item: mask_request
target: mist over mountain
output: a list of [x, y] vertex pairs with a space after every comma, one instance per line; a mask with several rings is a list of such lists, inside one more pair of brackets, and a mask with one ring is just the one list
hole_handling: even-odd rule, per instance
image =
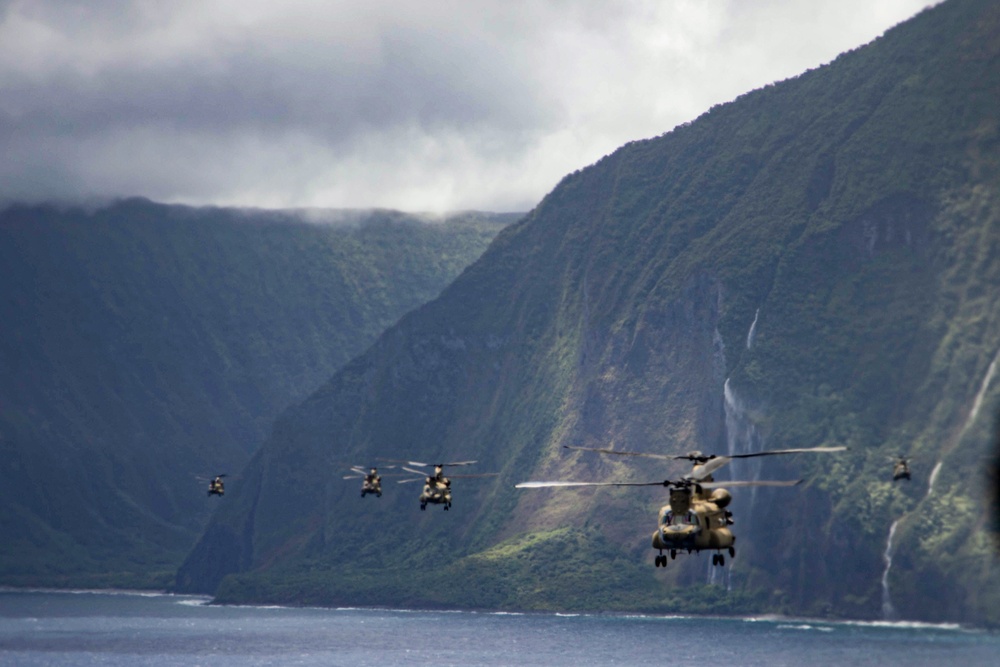
[[[503, 230], [486, 252], [435, 300], [408, 314], [317, 391], [283, 413], [178, 574], [178, 589], [214, 592], [221, 601], [674, 611], [760, 612], [1000, 624], [1000, 572], [989, 535], [984, 475], [1000, 393], [995, 377], [1000, 330], [1000, 6], [986, 0], [948, 0], [821, 68], [741, 97], [657, 138], [628, 144], [599, 162], [567, 176], [525, 219]], [[847, 444], [849, 453], [790, 457], [727, 469], [735, 477], [806, 480], [796, 489], [733, 489], [737, 556], [723, 569], [710, 567], [708, 556], [681, 556], [665, 570], [653, 567], [649, 540], [664, 493], [656, 489], [515, 491], [513, 484], [530, 479], [653, 481], [684, 473], [683, 467], [616, 461], [561, 449], [566, 444], [662, 453], [727, 452]], [[340, 479], [345, 462], [366, 465], [381, 457], [436, 461], [477, 459], [476, 472], [499, 471], [497, 479], [454, 480], [452, 511], [418, 511], [415, 485], [389, 487], [381, 499], [359, 498], [357, 484]], [[910, 456], [913, 480], [892, 483], [892, 458]]]
[[201, 531], [219, 498], [206, 498], [207, 477], [228, 472], [231, 485], [282, 409], [306, 396], [408, 310], [436, 296], [516, 216], [469, 213], [431, 222], [418, 216], [389, 211], [274, 211], [168, 206], [134, 198], [102, 205], [10, 205], [0, 212], [0, 464], [0, 583], [17, 585], [164, 586]]

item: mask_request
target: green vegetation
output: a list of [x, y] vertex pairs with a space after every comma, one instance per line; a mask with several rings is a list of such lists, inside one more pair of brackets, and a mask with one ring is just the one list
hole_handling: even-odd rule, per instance
[[[985, 495], [976, 480], [988, 452], [1000, 383], [983, 383], [1000, 344], [1000, 140], [999, 7], [985, 0], [949, 0], [822, 68], [742, 97], [658, 138], [636, 142], [567, 177], [524, 220], [505, 229], [487, 251], [434, 301], [407, 316], [306, 401], [286, 411], [250, 467], [257, 482], [224, 506], [177, 576], [180, 590], [216, 591], [220, 600], [546, 609], [631, 609], [717, 613], [773, 612], [876, 618], [882, 615], [884, 555], [890, 524], [899, 518], [889, 582], [892, 599], [908, 618], [999, 624], [1000, 579], [986, 534]], [[766, 461], [763, 477], [807, 479], [795, 489], [734, 490], [737, 552], [724, 587], [706, 578], [706, 556], [679, 557], [667, 571], [652, 569], [649, 539], [663, 492], [645, 489], [514, 491], [513, 483], [533, 478], [644, 480], [676, 476], [683, 468], [629, 463], [562, 451], [561, 444], [599, 445], [655, 452], [726, 451], [724, 388], [727, 377], [762, 445], [772, 448], [846, 444], [850, 454]], [[413, 488], [393, 487], [379, 501], [358, 498], [355, 484], [340, 482], [330, 461], [378, 458], [478, 459], [478, 471], [499, 471], [497, 479], [455, 480], [452, 512], [419, 512]], [[891, 458], [904, 452], [913, 459], [913, 481], [891, 484]], [[942, 470], [929, 496], [929, 478], [938, 461]], [[759, 312], [753, 346], [747, 346], [748, 329]], [[978, 395], [983, 410], [969, 418]]]
[[194, 209], [134, 199], [93, 210], [47, 206], [11, 206], [0, 213], [0, 495], [0, 583], [19, 585], [165, 587], [221, 499], [206, 499], [206, 482], [195, 477], [228, 472], [230, 493], [244, 483], [238, 474], [283, 408], [304, 398], [404, 313], [434, 297], [480, 253], [512, 216], [469, 213], [434, 222], [390, 211], [327, 212], [336, 222], [306, 223], [316, 213]]

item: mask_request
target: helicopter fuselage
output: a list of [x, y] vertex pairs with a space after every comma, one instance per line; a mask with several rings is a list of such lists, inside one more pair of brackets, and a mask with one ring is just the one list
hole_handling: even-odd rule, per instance
[[427, 504], [439, 504], [444, 505], [444, 510], [449, 510], [451, 505], [452, 499], [450, 488], [450, 479], [440, 476], [435, 476], [427, 479], [420, 497], [420, 504], [421, 510], [425, 510]]
[[731, 499], [730, 494], [723, 489], [716, 489], [708, 498], [691, 488], [671, 489], [671, 504], [662, 506], [659, 513], [659, 526], [652, 536], [652, 547], [660, 552], [655, 561], [656, 566], [666, 566], [667, 558], [663, 551], [669, 551], [671, 558], [675, 558], [678, 551], [696, 552], [707, 550], [719, 551], [713, 558], [713, 564], [724, 565], [724, 559], [720, 551], [729, 549], [730, 557], [735, 554], [735, 537], [729, 527], [732, 522], [730, 513], [724, 509]]
[[374, 494], [379, 498], [381, 495], [381, 477], [367, 477], [363, 479], [361, 495], [363, 497], [368, 494]]

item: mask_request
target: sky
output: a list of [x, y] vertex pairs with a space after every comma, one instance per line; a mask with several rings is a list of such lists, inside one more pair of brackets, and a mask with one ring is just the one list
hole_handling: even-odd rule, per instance
[[139, 195], [167, 203], [265, 207], [392, 208], [415, 212], [528, 211], [568, 173], [593, 163], [627, 142], [660, 135], [744, 93], [832, 61], [838, 54], [866, 43], [935, 2], [924, 0], [193, 0], [0, 0], [0, 201], [87, 200]]

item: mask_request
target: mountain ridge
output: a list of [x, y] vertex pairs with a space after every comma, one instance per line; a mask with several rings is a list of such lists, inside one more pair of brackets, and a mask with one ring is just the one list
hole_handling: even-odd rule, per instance
[[[485, 253], [436, 299], [409, 314], [309, 398], [285, 412], [249, 470], [259, 477], [221, 510], [178, 574], [178, 589], [214, 592], [218, 600], [318, 604], [393, 604], [465, 607], [771, 613], [883, 618], [886, 597], [913, 619], [998, 625], [1000, 585], [980, 522], [982, 499], [975, 483], [999, 396], [986, 372], [1000, 347], [1000, 312], [989, 296], [1000, 285], [998, 120], [1000, 8], [979, 0], [948, 0], [819, 69], [740, 97], [663, 136], [630, 144], [564, 180], [524, 219], [500, 233]], [[655, 572], [648, 543], [658, 499], [623, 491], [513, 491], [525, 478], [597, 480], [676, 476], [682, 467], [637, 467], [580, 453], [564, 455], [562, 443], [668, 453], [844, 444], [851, 453], [767, 462], [767, 477], [806, 479], [795, 491], [760, 489], [734, 499], [738, 556], [722, 571], [694, 556]], [[398, 489], [371, 503], [336, 478], [336, 461], [367, 464], [378, 456], [421, 460], [478, 459], [481, 470], [501, 472], [497, 481], [454, 482], [455, 505], [448, 514], [414, 512], [416, 500]], [[909, 486], [891, 483], [891, 457], [903, 452], [921, 461]], [[897, 530], [891, 569], [884, 558], [892, 524]], [[981, 385], [983, 412], [964, 428]]]
[[0, 385], [0, 522], [7, 538], [0, 554], [0, 576], [7, 585], [164, 586], [208, 518], [203, 477], [227, 472], [231, 483], [280, 410], [305, 396], [405, 311], [434, 296], [515, 216], [469, 213], [427, 225], [421, 218], [391, 211], [354, 212], [352, 226], [337, 227], [302, 222], [298, 213], [170, 206], [135, 197], [102, 206], [12, 205], [0, 211], [0, 294], [0, 366], [5, 369]]

